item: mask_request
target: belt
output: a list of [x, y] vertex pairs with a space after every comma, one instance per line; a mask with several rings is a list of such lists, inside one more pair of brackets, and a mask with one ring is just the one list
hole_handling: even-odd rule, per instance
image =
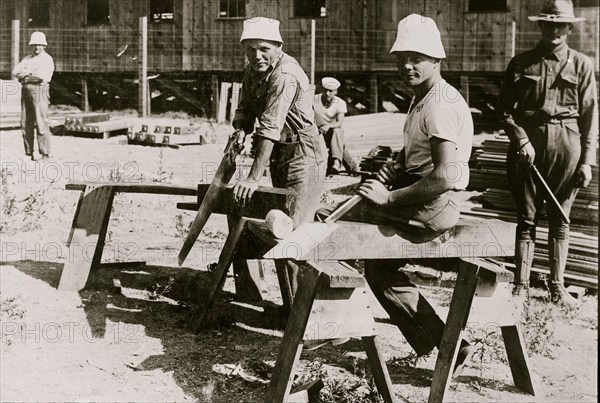
[[544, 124], [561, 124], [576, 123], [578, 122], [577, 118], [571, 117], [563, 117], [565, 118], [557, 117], [553, 117], [555, 118], [551, 118]]

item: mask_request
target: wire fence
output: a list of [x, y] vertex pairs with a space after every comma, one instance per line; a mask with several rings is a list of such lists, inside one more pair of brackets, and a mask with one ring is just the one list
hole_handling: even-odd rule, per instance
[[[195, 30], [184, 34], [172, 25], [157, 27], [148, 26], [148, 70], [154, 72], [211, 71], [240, 71], [244, 64], [243, 51], [239, 42], [239, 33], [225, 30]], [[54, 58], [57, 72], [136, 72], [139, 65], [139, 31], [135, 29], [117, 29], [107, 26], [102, 28], [64, 29], [52, 28], [44, 29], [49, 42], [48, 51]], [[316, 34], [316, 71], [395, 71], [395, 60], [388, 54], [396, 36], [396, 30], [317, 29]], [[444, 33], [442, 38], [448, 57], [445, 61], [445, 71], [473, 71], [502, 72], [513, 54], [533, 48], [539, 39], [539, 31], [517, 31], [514, 43], [506, 34], [455, 32]], [[306, 68], [310, 68], [310, 32], [298, 30], [282, 30], [285, 51], [296, 58]], [[593, 58], [597, 73], [599, 69], [598, 50], [598, 35], [575, 32], [569, 36], [569, 45]], [[2, 28], [0, 32], [0, 72], [5, 73], [10, 71], [13, 36], [10, 28]], [[20, 30], [20, 59], [27, 53], [30, 34], [34, 29], [24, 28]]]

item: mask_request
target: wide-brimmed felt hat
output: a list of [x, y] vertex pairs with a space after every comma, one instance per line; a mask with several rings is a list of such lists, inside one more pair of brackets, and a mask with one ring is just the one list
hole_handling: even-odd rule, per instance
[[274, 19], [262, 17], [257, 17], [249, 19], [243, 21], [243, 31], [241, 37], [240, 42], [249, 39], [267, 40], [282, 43], [283, 41], [279, 29], [280, 21]]
[[541, 21], [561, 23], [568, 23], [585, 21], [585, 17], [576, 17], [574, 14], [573, 4], [571, 0], [547, 0], [544, 4], [538, 16], [530, 16], [527, 18], [531, 21]]

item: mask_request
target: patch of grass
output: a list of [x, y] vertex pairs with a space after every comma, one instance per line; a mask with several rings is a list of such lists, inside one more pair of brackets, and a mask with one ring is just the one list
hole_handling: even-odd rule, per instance
[[165, 285], [157, 283], [147, 289], [148, 293], [148, 298], [151, 300], [156, 300], [163, 296], [171, 291], [175, 282], [175, 278], [171, 276]]
[[173, 171], [165, 169], [165, 161], [163, 149], [161, 148], [159, 151], [159, 158], [156, 169], [154, 173], [153, 182], [162, 183], [171, 183], [174, 174]]
[[7, 298], [0, 298], [0, 317], [7, 319], [22, 319], [25, 315], [25, 311], [19, 307], [19, 305], [16, 301], [16, 297], [11, 297]]

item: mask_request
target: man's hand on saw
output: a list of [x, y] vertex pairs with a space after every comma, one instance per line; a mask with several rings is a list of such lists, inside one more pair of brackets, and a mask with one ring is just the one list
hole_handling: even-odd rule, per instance
[[376, 179], [383, 184], [388, 186], [393, 185], [398, 181], [402, 172], [402, 166], [399, 162], [391, 161], [385, 164], [376, 175]]
[[358, 190], [358, 194], [363, 197], [378, 205], [388, 205], [390, 196], [390, 191], [378, 180], [372, 179], [368, 179], [360, 186]]

